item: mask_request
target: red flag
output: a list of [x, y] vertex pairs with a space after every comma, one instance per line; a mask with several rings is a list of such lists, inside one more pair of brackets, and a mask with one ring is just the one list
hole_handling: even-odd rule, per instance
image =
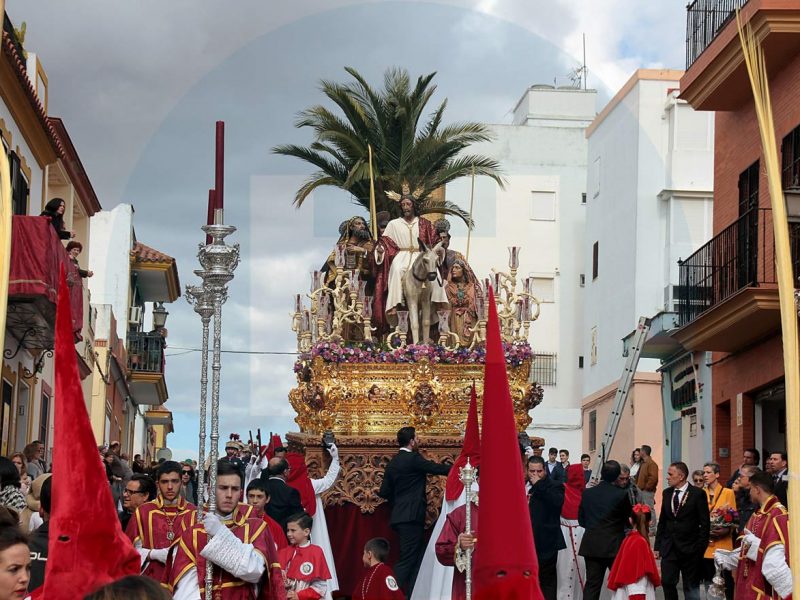
[[105, 584], [140, 571], [140, 558], [129, 539], [123, 534], [106, 475], [98, 453], [83, 397], [78, 371], [72, 326], [69, 289], [62, 266], [57, 303], [55, 341], [55, 421], [52, 493], [53, 497], [45, 584], [33, 595], [51, 600], [71, 600], [85, 596]]
[[475, 386], [473, 382], [462, 450], [449, 472], [446, 484], [446, 492], [445, 497], [447, 501], [456, 501], [461, 494], [464, 486], [459, 477], [460, 468], [465, 466], [468, 458], [473, 467], [479, 465], [481, 444], [477, 412], [477, 400]]
[[480, 486], [480, 517], [478, 525], [478, 538], [481, 549], [474, 566], [475, 600], [543, 600], [538, 581], [538, 566], [523, 481], [521, 457], [518, 445], [515, 419], [509, 388], [494, 295], [490, 289], [485, 363]]

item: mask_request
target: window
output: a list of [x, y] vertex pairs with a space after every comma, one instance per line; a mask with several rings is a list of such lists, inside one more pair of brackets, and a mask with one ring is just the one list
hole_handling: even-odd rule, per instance
[[555, 192], [543, 191], [531, 191], [531, 219], [541, 221], [554, 221], [556, 217], [555, 212], [555, 206], [556, 196]]
[[738, 183], [739, 195], [739, 216], [741, 217], [750, 210], [758, 207], [759, 193], [759, 161], [757, 161], [740, 174]]
[[554, 277], [531, 276], [532, 285], [531, 289], [534, 297], [542, 303], [552, 303], [555, 301], [554, 286]]
[[12, 151], [9, 155], [9, 165], [12, 189], [12, 198], [13, 214], [18, 215], [27, 215], [28, 211], [28, 207], [29, 185], [22, 171], [20, 159], [16, 153]]
[[11, 421], [12, 417], [11, 412], [14, 389], [13, 385], [4, 379], [2, 381], [2, 396], [0, 399], [0, 455], [5, 456], [9, 453], [10, 431]]
[[552, 386], [556, 385], [557, 365], [557, 353], [540, 352], [534, 351], [533, 356], [533, 360], [531, 372], [531, 382], [537, 383], [543, 386]]
[[587, 195], [586, 193], [582, 193], [581, 196], [581, 204], [586, 204], [587, 202]]
[[591, 330], [591, 337], [590, 360], [590, 364], [593, 365], [597, 364], [598, 356], [597, 357], [598, 351], [597, 347], [598, 339], [598, 333], [597, 326], [593, 326]]
[[584, 358], [583, 356], [579, 356], [578, 359], [578, 368], [580, 369], [584, 368]]
[[585, 274], [580, 274], [579, 277], [579, 283], [580, 287], [584, 287], [585, 285], [586, 279]]
[[800, 126], [799, 126], [783, 139], [781, 150], [782, 160], [782, 181], [784, 189], [800, 187]]
[[597, 417], [596, 410], [592, 410], [589, 414], [589, 428], [588, 426], [589, 438], [588, 443], [589, 447], [589, 451], [593, 451], [596, 449], [597, 441]]
[[594, 242], [592, 250], [592, 276], [593, 280], [598, 277], [599, 261], [599, 242]]
[[38, 439], [46, 448], [47, 444], [49, 425], [49, 420], [50, 396], [46, 393], [42, 393], [39, 427], [39, 434]]

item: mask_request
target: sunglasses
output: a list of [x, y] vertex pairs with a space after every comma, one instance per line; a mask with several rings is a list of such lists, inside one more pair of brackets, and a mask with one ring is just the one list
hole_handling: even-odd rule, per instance
[[187, 475], [191, 475], [192, 473], [193, 472], [188, 470], [184, 470], [183, 469], [182, 474]]

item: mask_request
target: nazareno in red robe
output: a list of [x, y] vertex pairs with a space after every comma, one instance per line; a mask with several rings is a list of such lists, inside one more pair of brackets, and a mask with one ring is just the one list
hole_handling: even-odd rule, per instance
[[[446, 516], [446, 521], [436, 543], [436, 555], [439, 562], [446, 566], [454, 566], [455, 554], [458, 542], [458, 535], [466, 531], [466, 505], [461, 505]], [[464, 600], [466, 596], [466, 574], [455, 567], [453, 576], [452, 591], [452, 600]], [[471, 529], [476, 536], [478, 528], [478, 506], [473, 503], [471, 511]], [[475, 565], [481, 542], [477, 541], [472, 556], [472, 564]]]
[[400, 590], [391, 568], [387, 565], [383, 563], [380, 563], [368, 568], [364, 576], [353, 591], [353, 600], [404, 600], [404, 593]]

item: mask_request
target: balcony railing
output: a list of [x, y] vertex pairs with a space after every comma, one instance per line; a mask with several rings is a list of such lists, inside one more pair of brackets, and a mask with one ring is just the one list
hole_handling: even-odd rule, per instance
[[[685, 326], [706, 311], [721, 303], [741, 290], [747, 288], [776, 283], [776, 278], [772, 212], [765, 208], [753, 208], [727, 227], [684, 261], [679, 262], [679, 286], [676, 290], [680, 325]], [[789, 223], [792, 261], [794, 272], [798, 273], [800, 253], [800, 223]]]
[[148, 333], [133, 332], [128, 334], [128, 368], [131, 373], [141, 372], [150, 373], [164, 373], [164, 355], [165, 341], [163, 336], [158, 332]]
[[694, 0], [687, 7], [686, 50], [686, 68], [688, 69], [716, 37], [721, 30], [730, 22], [735, 19], [735, 12], [737, 8], [741, 8], [749, 0]]

